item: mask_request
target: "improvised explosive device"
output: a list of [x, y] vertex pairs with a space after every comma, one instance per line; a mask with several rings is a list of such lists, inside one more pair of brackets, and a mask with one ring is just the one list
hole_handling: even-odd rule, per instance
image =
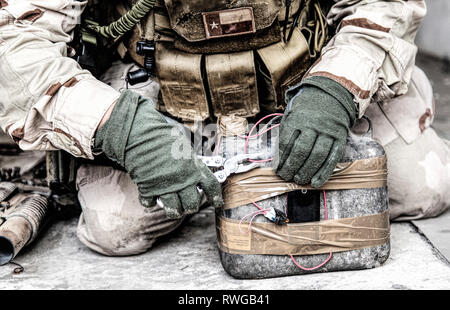
[[[365, 269], [379, 266], [387, 260], [390, 250], [390, 231], [388, 210], [387, 171], [385, 152], [381, 145], [371, 138], [371, 130], [363, 135], [350, 134], [341, 163], [337, 166], [330, 180], [318, 189], [287, 182], [276, 176], [271, 167], [271, 160], [258, 160], [262, 167], [229, 177], [223, 186], [224, 206], [216, 211], [216, 223], [218, 244], [221, 261], [225, 270], [235, 278], [254, 279], [332, 271]], [[265, 151], [272, 155], [276, 145], [276, 135], [263, 141], [251, 129], [249, 133], [223, 132], [218, 154], [226, 158], [242, 154], [260, 153]], [[274, 127], [269, 124], [259, 132], [270, 132], [266, 128]], [[235, 128], [240, 127], [227, 124], [221, 128], [230, 127]]]

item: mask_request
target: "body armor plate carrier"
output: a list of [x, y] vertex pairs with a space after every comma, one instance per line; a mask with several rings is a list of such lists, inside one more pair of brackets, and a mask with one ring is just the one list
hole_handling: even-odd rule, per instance
[[262, 112], [272, 112], [281, 111], [285, 105], [284, 94], [288, 88], [298, 83], [320, 50], [327, 41], [328, 33], [324, 12], [328, 9], [321, 7], [318, 0], [268, 0], [264, 1], [256, 0], [229, 1], [223, 0], [192, 0], [188, 1], [176, 0], [157, 0], [154, 8], [134, 30], [130, 38], [124, 43], [133, 59], [144, 66], [144, 57], [136, 53], [136, 44], [143, 40], [155, 41], [155, 72], [161, 86], [162, 108], [173, 116], [185, 121], [204, 120], [211, 116], [234, 115], [250, 117]]

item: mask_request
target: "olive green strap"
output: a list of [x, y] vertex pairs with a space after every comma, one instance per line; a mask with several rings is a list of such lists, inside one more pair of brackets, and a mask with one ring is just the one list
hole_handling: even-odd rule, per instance
[[88, 28], [98, 33], [107, 38], [116, 38], [124, 34], [129, 31], [149, 12], [154, 8], [156, 0], [139, 0], [128, 12], [116, 21], [106, 26], [88, 25]]
[[81, 28], [81, 38], [83, 42], [86, 42], [91, 44], [95, 46], [97, 45], [97, 38], [96, 34], [89, 30], [93, 27], [99, 27], [98, 23], [90, 19], [86, 18], [84, 21], [84, 25]]

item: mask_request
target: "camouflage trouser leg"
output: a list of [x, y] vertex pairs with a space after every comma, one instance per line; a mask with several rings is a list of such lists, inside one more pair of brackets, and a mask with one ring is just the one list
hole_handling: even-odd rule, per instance
[[432, 128], [427, 128], [419, 138], [411, 144], [407, 144], [401, 139], [397, 139], [384, 147], [388, 157], [388, 167], [389, 171], [388, 184], [390, 203], [390, 214], [392, 219], [400, 220], [415, 219], [437, 216], [450, 207], [450, 146], [440, 139]]
[[388, 185], [390, 205], [390, 215], [392, 220], [406, 220], [437, 216], [450, 207], [450, 145], [447, 141], [440, 138], [430, 126], [434, 116], [433, 94], [429, 80], [421, 70], [416, 67], [408, 93], [391, 101], [380, 104], [372, 104], [366, 113], [373, 122], [374, 137], [380, 141], [386, 150], [388, 161]]
[[162, 209], [156, 205], [152, 207], [146, 208], [139, 203], [137, 186], [132, 181], [128, 174], [110, 167], [89, 165], [85, 165], [79, 168], [77, 175], [78, 198], [82, 207], [82, 213], [79, 220], [77, 234], [82, 243], [94, 250], [103, 254], [114, 256], [140, 254], [151, 248], [157, 238], [171, 232], [181, 224], [183, 220], [169, 220]]

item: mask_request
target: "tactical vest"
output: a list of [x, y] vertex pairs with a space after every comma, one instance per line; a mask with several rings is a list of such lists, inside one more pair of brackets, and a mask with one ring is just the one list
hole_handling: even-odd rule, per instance
[[[143, 40], [155, 41], [155, 72], [161, 87], [161, 97], [160, 110], [185, 121], [203, 120], [213, 116], [234, 115], [250, 117], [262, 112], [274, 112], [282, 110], [285, 105], [284, 94], [289, 87], [298, 84], [328, 39], [328, 31], [325, 16], [329, 7], [326, 1], [312, 0], [188, 0], [157, 0], [154, 8], [134, 30], [132, 36], [122, 44], [134, 60], [143, 66], [144, 58], [136, 53], [136, 42]], [[286, 11], [286, 1], [290, 9]]]

